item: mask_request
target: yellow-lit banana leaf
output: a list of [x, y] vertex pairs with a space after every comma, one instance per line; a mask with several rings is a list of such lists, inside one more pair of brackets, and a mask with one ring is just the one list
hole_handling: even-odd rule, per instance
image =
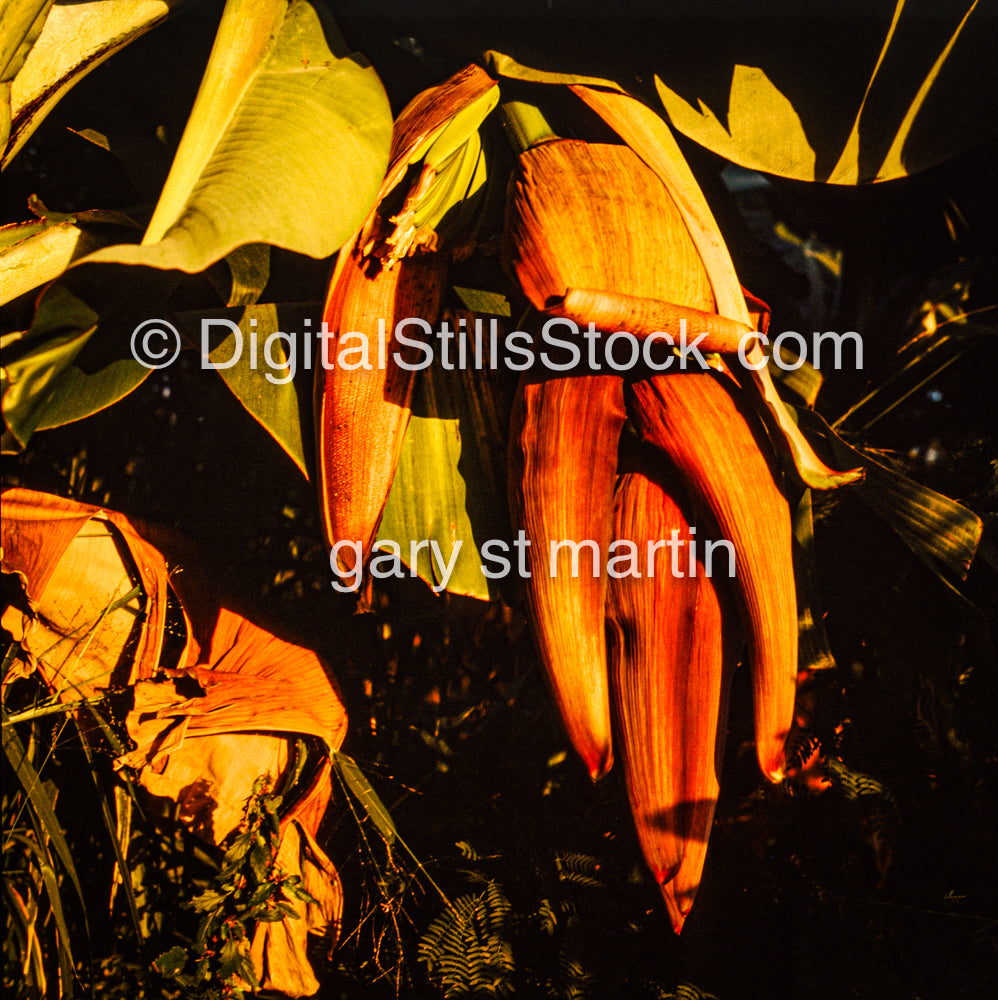
[[[435, 365], [422, 372], [398, 466], [377, 537], [399, 543], [407, 566], [411, 540], [435, 540], [446, 565], [457, 542], [462, 543], [446, 590], [485, 600], [495, 596], [497, 581], [483, 576], [480, 548], [488, 539], [508, 537], [508, 525], [505, 509], [505, 480], [502, 460], [505, 450], [505, 433], [497, 391], [487, 372], [471, 370], [446, 371]], [[431, 559], [431, 549], [421, 548], [413, 570], [433, 588], [441, 588], [440, 561]]]

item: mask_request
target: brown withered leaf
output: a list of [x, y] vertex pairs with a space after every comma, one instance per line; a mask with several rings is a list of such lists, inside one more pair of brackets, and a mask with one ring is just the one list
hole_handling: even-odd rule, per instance
[[[616, 556], [608, 586], [608, 618], [612, 626], [612, 681], [632, 813], [645, 859], [661, 889], [675, 930], [679, 933], [692, 906], [700, 882], [719, 788], [730, 678], [734, 665], [734, 614], [725, 582], [706, 573], [703, 556], [706, 539], [692, 530], [681, 487], [657, 470], [623, 475], [617, 490], [615, 506]], [[622, 554], [628, 542], [632, 547], [629, 560]]]
[[630, 412], [643, 438], [662, 451], [675, 466], [694, 500], [706, 506], [722, 538], [734, 544], [738, 595], [743, 605], [752, 666], [757, 753], [762, 773], [773, 782], [782, 780], [784, 772], [784, 744], [792, 722], [797, 669], [798, 635], [790, 508], [779, 483], [771, 448], [752, 412], [731, 380], [715, 373], [676, 372], [633, 383]]
[[[346, 714], [330, 668], [315, 652], [239, 613], [201, 570], [187, 543], [167, 532], [112, 511], [25, 489], [10, 489], [3, 494], [2, 540], [5, 571], [17, 575], [20, 588], [2, 621], [21, 643], [29, 663], [57, 696], [69, 702], [112, 685], [128, 688], [134, 700], [124, 724], [136, 747], [118, 759], [115, 766], [137, 769], [137, 782], [150, 794], [178, 802], [181, 821], [202, 838], [220, 845], [238, 824], [255, 779], [265, 772], [280, 783], [288, 767], [290, 742], [300, 735], [315, 737], [324, 747], [324, 761], [281, 821], [280, 858], [287, 874], [299, 874], [320, 904], [308, 906], [301, 921], [290, 918], [256, 933], [253, 958], [263, 986], [298, 997], [319, 989], [303, 945], [305, 933], [337, 935], [343, 896], [336, 871], [315, 842], [315, 833], [332, 796], [329, 751], [340, 748], [346, 729]], [[162, 663], [169, 606], [176, 609], [181, 635], [168, 667]]]

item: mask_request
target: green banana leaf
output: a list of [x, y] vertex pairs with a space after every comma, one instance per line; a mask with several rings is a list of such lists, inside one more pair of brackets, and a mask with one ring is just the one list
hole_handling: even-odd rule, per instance
[[121, 230], [138, 230], [136, 224], [126, 216], [118, 212], [88, 211], [73, 214], [51, 213], [35, 198], [28, 206], [40, 216], [37, 220], [0, 226], [0, 271], [5, 276], [0, 291], [0, 306], [60, 276], [74, 259], [78, 259], [99, 247], [118, 242], [128, 235]]
[[459, 542], [458, 556], [445, 590], [487, 601], [496, 595], [496, 582], [483, 575], [480, 548], [490, 539], [508, 537], [503, 461], [505, 433], [497, 391], [487, 372], [470, 369], [447, 371], [434, 365], [422, 372], [397, 470], [378, 533], [378, 540], [397, 542], [403, 563], [433, 588], [442, 588], [441, 568], [426, 547], [419, 550], [415, 565], [410, 565], [410, 540], [435, 541], [446, 565]]
[[[226, 385], [244, 407], [281, 446], [306, 478], [308, 474], [302, 434], [300, 401], [294, 378], [286, 380], [289, 374], [303, 369], [308, 359], [298, 353], [304, 351], [305, 329], [304, 320], [319, 314], [320, 304], [316, 302], [301, 305], [251, 304], [245, 306], [176, 316], [178, 327], [188, 340], [203, 350], [201, 326], [202, 320], [226, 320], [240, 327], [241, 344], [237, 343], [236, 333], [221, 322], [208, 327], [208, 361], [221, 366], [217, 370]], [[291, 337], [295, 345], [293, 358], [286, 338], [275, 336], [279, 330]], [[251, 343], [254, 329], [257, 344], [255, 360]], [[269, 339], [270, 361], [264, 352]]]
[[360, 55], [350, 52], [325, 7], [302, 0], [228, 0], [195, 104], [142, 245], [105, 248], [85, 259], [199, 272], [246, 243], [267, 243], [322, 259], [334, 253], [361, 224], [373, 204], [387, 164], [392, 122], [387, 96], [375, 71]]
[[23, 23], [34, 7], [36, 18], [19, 46], [12, 54], [6, 74], [0, 64], [0, 88], [0, 146], [3, 150], [0, 166], [6, 167], [57, 103], [76, 83], [110, 56], [164, 20], [173, 9], [191, 0], [103, 0], [99, 3], [44, 3], [37, 0], [5, 0], [0, 18], [0, 57], [7, 56], [8, 45], [19, 37], [12, 29]]
[[814, 411], [799, 409], [796, 413], [801, 427], [814, 437], [824, 439], [838, 462], [864, 466], [866, 474], [864, 480], [850, 487], [850, 491], [886, 521], [914, 554], [948, 586], [956, 590], [956, 584], [965, 579], [980, 542], [983, 529], [982, 520], [969, 509], [889, 468], [869, 452], [849, 445]]
[[[723, 157], [742, 166], [793, 179], [851, 185], [895, 179], [931, 167], [995, 132], [986, 115], [967, 115], [961, 112], [978, 91], [973, 69], [978, 39], [971, 38], [976, 0], [944, 12], [945, 20], [929, 22], [939, 30], [931, 64], [913, 41], [908, 22], [919, 15], [903, 16], [907, 0], [898, 0], [848, 135], [841, 128], [850, 114], [843, 95], [851, 92], [858, 66], [856, 60], [833, 63], [826, 52], [800, 62], [797, 70], [782, 65], [774, 52], [764, 52], [758, 57], [766, 66], [737, 64], [732, 67], [727, 109], [712, 109], [700, 98], [696, 108], [656, 75], [657, 91], [670, 123], [686, 136]], [[911, 66], [919, 65], [923, 81], [913, 92], [907, 79]], [[819, 79], [830, 100], [814, 103], [815, 81]], [[774, 80], [777, 75], [798, 97], [797, 107]], [[805, 123], [801, 116], [805, 108], [810, 112]]]
[[[90, 416], [125, 397], [147, 378], [151, 369], [138, 363], [130, 352], [129, 336], [113, 337], [94, 336], [103, 317], [74, 290], [61, 283], [51, 284], [42, 294], [30, 329], [3, 337], [3, 366], [0, 379], [0, 405], [6, 426], [2, 446], [5, 453], [18, 451], [25, 447], [35, 431], [53, 428]], [[156, 280], [134, 273], [133, 288], [142, 301], [130, 300], [119, 314], [107, 320], [114, 329], [133, 329], [138, 319], [160, 311], [167, 291], [176, 281], [168, 272]], [[106, 296], [108, 286], [117, 287], [121, 277], [104, 271], [99, 277], [99, 291]]]

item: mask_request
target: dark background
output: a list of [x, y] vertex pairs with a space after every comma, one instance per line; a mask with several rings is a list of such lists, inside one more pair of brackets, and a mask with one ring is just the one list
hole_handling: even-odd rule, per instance
[[[314, 960], [327, 997], [439, 996], [417, 959], [418, 941], [442, 910], [428, 875], [452, 898], [494, 881], [509, 900], [517, 996], [655, 997], [685, 982], [728, 1000], [791, 998], [977, 999], [998, 979], [997, 687], [991, 632], [998, 612], [995, 565], [996, 343], [993, 312], [956, 361], [869, 427], [846, 423], [852, 441], [882, 449], [914, 478], [971, 507], [986, 520], [985, 543], [959, 597], [944, 587], [867, 508], [845, 492], [816, 499], [819, 572], [829, 637], [839, 667], [818, 681], [815, 732], [850, 774], [821, 795], [763, 786], [755, 766], [746, 670], [736, 680], [720, 802], [700, 895], [681, 939], [674, 937], [634, 839], [620, 767], [594, 788], [568, 749], [515, 594], [503, 606], [432, 594], [420, 584], [386, 585], [365, 617], [331, 589], [313, 488], [217, 378], [188, 362], [154, 375], [122, 403], [84, 422], [36, 435], [25, 454], [4, 458], [5, 483], [47, 489], [172, 526], [193, 539], [230, 588], [299, 632], [333, 662], [352, 718], [346, 750], [364, 766], [425, 874], [400, 850], [389, 860], [370, 830], [371, 852], [347, 816], [328, 832], [348, 890], [343, 946], [328, 959], [317, 949]], [[858, 330], [867, 349], [864, 371], [831, 374], [816, 408], [830, 419], [894, 372], [918, 306], [951, 298], [956, 281], [970, 283], [964, 309], [995, 306], [996, 281], [994, 8], [982, 7], [955, 69], [939, 86], [956, 155], [915, 177], [857, 190], [733, 174], [713, 154], [680, 139], [724, 232], [743, 283], [772, 304], [774, 329], [807, 329], [817, 300], [824, 330]], [[655, 72], [685, 96], [724, 109], [732, 62], [765, 65], [794, 102], [815, 142], [847, 133], [894, 7], [891, 3], [809, 4], [810, 19], [788, 19], [786, 3], [696, 4], [617, 4], [573, 4], [333, 4], [347, 40], [378, 68], [395, 109], [490, 47], [509, 52], [528, 65], [612, 77], [647, 95]], [[6, 173], [1, 204], [4, 222], [24, 219], [29, 193], [57, 211], [112, 207], [146, 217], [172, 156], [208, 54], [219, 4], [197, 5], [112, 58], [65, 98]], [[956, 5], [920, 3], [904, 26], [905, 56], [879, 114], [888, 123], [960, 14]], [[102, 995], [160, 995], [139, 977], [147, 958], [112, 917], [91, 914]], [[275, 251], [268, 301], [321, 300], [329, 264]], [[63, 817], [99, 888], [110, 864], [83, 800]], [[801, 254], [772, 235], [778, 221], [812, 246], [842, 250], [839, 276], [806, 270]], [[184, 288], [188, 301], [219, 304], [207, 280], [194, 278]], [[68, 132], [66, 126], [107, 134], [114, 156]], [[537, 917], [545, 901], [561, 915], [550, 935]], [[494, 258], [473, 273], [505, 282]], [[874, 157], [883, 139], [872, 125], [864, 148]]]

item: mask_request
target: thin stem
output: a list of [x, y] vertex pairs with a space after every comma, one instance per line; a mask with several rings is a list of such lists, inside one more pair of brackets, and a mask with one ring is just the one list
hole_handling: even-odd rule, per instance
[[523, 101], [511, 100], [502, 103], [501, 108], [507, 136], [517, 154], [521, 154], [532, 147], [541, 143], [559, 138], [554, 132], [543, 114], [537, 106]]

